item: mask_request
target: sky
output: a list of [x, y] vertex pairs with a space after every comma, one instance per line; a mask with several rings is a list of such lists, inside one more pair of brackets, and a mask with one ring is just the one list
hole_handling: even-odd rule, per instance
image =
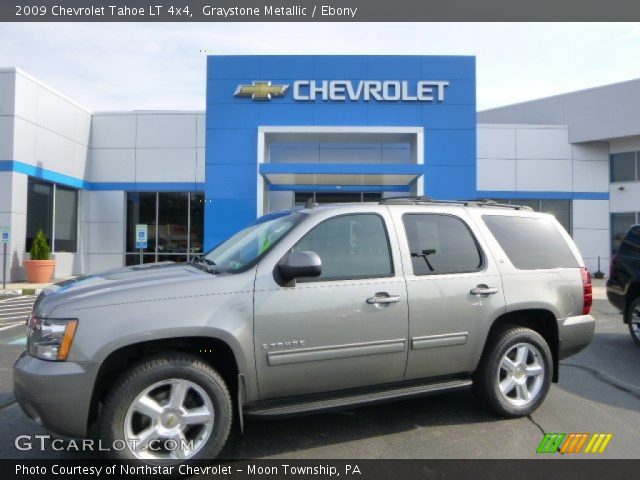
[[640, 77], [640, 24], [608, 23], [399, 23], [198, 23], [0, 23], [0, 67], [19, 67], [92, 111], [148, 109], [205, 110], [206, 52], [221, 54], [366, 54], [475, 55], [477, 59], [477, 103], [480, 110]]

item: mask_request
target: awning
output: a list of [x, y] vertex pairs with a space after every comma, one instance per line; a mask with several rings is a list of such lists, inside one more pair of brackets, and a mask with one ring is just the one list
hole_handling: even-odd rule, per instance
[[363, 164], [289, 163], [280, 163], [276, 164], [260, 164], [260, 173], [270, 185], [325, 185], [348, 186], [406, 186], [410, 184], [423, 174], [423, 166], [414, 164]]

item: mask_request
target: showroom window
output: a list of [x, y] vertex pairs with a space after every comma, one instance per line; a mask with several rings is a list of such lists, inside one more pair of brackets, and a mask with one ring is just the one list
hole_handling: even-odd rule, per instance
[[527, 199], [493, 199], [498, 203], [527, 206], [538, 212], [553, 214], [560, 224], [564, 227], [567, 232], [571, 234], [572, 223], [571, 208], [572, 201], [568, 200], [549, 200]]
[[268, 142], [269, 162], [274, 164], [287, 163], [332, 163], [355, 164], [409, 164], [413, 162], [412, 155], [412, 140], [396, 142], [388, 141], [388, 137], [379, 139], [382, 141], [365, 141], [329, 142], [325, 141], [315, 142]]
[[621, 213], [611, 213], [611, 250], [614, 254], [618, 249], [626, 233], [631, 226], [640, 223], [640, 212], [625, 212]]
[[204, 222], [204, 194], [199, 192], [128, 192], [127, 199], [126, 258], [125, 265], [135, 265], [140, 263], [140, 251], [135, 248], [135, 229], [137, 224], [146, 224], [148, 229], [148, 239], [147, 248], [143, 250], [143, 263], [149, 263], [165, 261], [184, 262], [189, 261], [192, 257], [203, 254]]
[[78, 190], [64, 186], [32, 178], [28, 178], [26, 237], [26, 251], [30, 250], [34, 238], [38, 231], [42, 230], [49, 241], [52, 253], [71, 252], [77, 252], [78, 224]]
[[640, 181], [640, 152], [625, 152], [610, 155], [610, 177], [611, 183], [620, 182], [631, 182]]
[[330, 203], [346, 203], [369, 202], [378, 202], [382, 197], [382, 193], [376, 192], [369, 192], [365, 193], [361, 192], [296, 192], [294, 204], [296, 208], [305, 206], [306, 202], [311, 199], [315, 203], [319, 204]]

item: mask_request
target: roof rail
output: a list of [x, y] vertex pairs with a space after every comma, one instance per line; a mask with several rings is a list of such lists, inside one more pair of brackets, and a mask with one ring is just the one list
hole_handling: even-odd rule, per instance
[[381, 199], [379, 204], [386, 205], [440, 205], [445, 204], [467, 206], [490, 207], [507, 208], [517, 210], [524, 210], [533, 211], [530, 207], [522, 205], [518, 205], [494, 202], [496, 201], [490, 199], [472, 200], [435, 200], [428, 196], [405, 196], [401, 197], [392, 197]]

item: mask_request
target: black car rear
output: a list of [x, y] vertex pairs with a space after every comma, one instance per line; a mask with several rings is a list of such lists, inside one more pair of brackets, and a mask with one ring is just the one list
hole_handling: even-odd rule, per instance
[[612, 257], [609, 278], [607, 282], [607, 296], [610, 302], [622, 312], [624, 323], [629, 324], [631, 335], [636, 342], [640, 345], [640, 225], [634, 225], [628, 231]]

